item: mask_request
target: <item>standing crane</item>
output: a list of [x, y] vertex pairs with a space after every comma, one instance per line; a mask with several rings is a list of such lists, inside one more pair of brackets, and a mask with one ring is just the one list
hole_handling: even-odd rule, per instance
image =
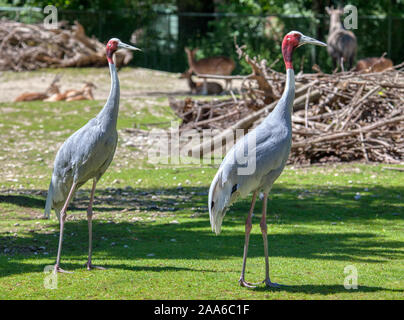
[[[252, 287], [256, 285], [245, 281], [245, 272], [250, 232], [252, 228], [252, 216], [258, 192], [262, 190], [263, 194], [263, 205], [260, 225], [263, 238], [266, 268], [265, 278], [263, 282], [267, 287], [278, 287], [279, 285], [270, 281], [269, 270], [266, 215], [267, 211], [267, 198], [274, 182], [278, 178], [285, 166], [290, 152], [292, 139], [292, 120], [293, 102], [295, 94], [295, 84], [292, 58], [294, 50], [298, 47], [307, 43], [322, 46], [327, 46], [322, 42], [308, 37], [297, 31], [291, 31], [284, 38], [282, 44], [282, 52], [286, 69], [286, 84], [282, 96], [274, 109], [261, 124], [238, 141], [226, 155], [213, 180], [210, 187], [208, 203], [211, 227], [216, 234], [220, 233], [223, 219], [227, 210], [238, 198], [247, 196], [251, 192], [253, 192], [251, 205], [247, 217], [245, 225], [245, 240], [242, 270], [239, 285], [246, 287]], [[248, 166], [255, 169], [248, 172]], [[245, 155], [246, 150], [251, 151]]]
[[92, 208], [95, 190], [97, 182], [105, 172], [109, 166], [112, 160], [116, 149], [118, 136], [116, 127], [119, 108], [120, 89], [118, 76], [113, 59], [113, 54], [120, 48], [125, 48], [133, 50], [141, 50], [137, 48], [126, 44], [116, 38], [112, 38], [106, 45], [106, 52], [111, 78], [111, 87], [108, 99], [105, 105], [99, 114], [67, 139], [59, 149], [55, 159], [53, 171], [45, 206], [45, 217], [49, 218], [51, 209], [54, 208], [57, 216], [60, 222], [60, 235], [56, 263], [54, 268], [54, 272], [67, 272], [60, 268], [60, 261], [63, 238], [63, 232], [67, 208], [75, 193], [75, 191], [92, 178], [93, 181], [89, 204], [87, 211], [89, 238], [89, 249], [88, 260], [86, 264], [87, 269], [90, 270], [94, 268], [103, 269], [103, 268], [92, 265]]

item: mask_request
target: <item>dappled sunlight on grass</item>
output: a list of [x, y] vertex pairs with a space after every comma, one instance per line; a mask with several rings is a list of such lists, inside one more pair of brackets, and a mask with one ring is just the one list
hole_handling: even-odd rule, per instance
[[[60, 223], [52, 212], [51, 220], [42, 219], [45, 200], [55, 154], [64, 139], [95, 115], [105, 103], [101, 100], [66, 103], [0, 103], [0, 138], [3, 142], [0, 156], [0, 298], [37, 299], [299, 299], [402, 299], [404, 284], [404, 205], [403, 173], [383, 170], [383, 165], [339, 164], [301, 168], [288, 166], [273, 186], [268, 203], [268, 236], [271, 280], [288, 286], [272, 290], [260, 286], [252, 291], [238, 286], [241, 269], [244, 240], [244, 225], [251, 198], [241, 199], [226, 213], [221, 234], [217, 237], [211, 230], [207, 207], [208, 189], [217, 167], [193, 165], [178, 167], [147, 162], [146, 150], [126, 143], [125, 129], [137, 127], [148, 130], [155, 127], [163, 127], [175, 117], [168, 105], [167, 95], [154, 88], [150, 96], [136, 96], [129, 92], [134, 85], [130, 70], [123, 70], [121, 74], [126, 87], [118, 122], [119, 144], [113, 163], [98, 184], [95, 196], [93, 229], [94, 235], [93, 263], [108, 268], [104, 271], [87, 272], [83, 266], [87, 258], [88, 235], [86, 215], [91, 183], [85, 184], [77, 193], [69, 208], [60, 266], [75, 273], [58, 275], [58, 290], [44, 289], [44, 267], [55, 262]], [[263, 243], [259, 225], [262, 203], [258, 201], [255, 209], [247, 265], [247, 280], [254, 282], [264, 279]], [[358, 290], [346, 290], [343, 285], [345, 276], [344, 269], [347, 265], [356, 266], [359, 275]], [[100, 76], [105, 70], [85, 70], [81, 73], [75, 70], [68, 77]], [[174, 75], [165, 75], [164, 82]], [[143, 77], [149, 73], [139, 70]]]
[[[228, 284], [231, 288], [237, 279], [241, 263], [244, 234], [244, 221], [249, 205], [249, 198], [234, 205], [225, 217], [222, 234], [216, 237], [211, 231], [207, 211], [207, 186], [200, 187], [162, 188], [110, 188], [97, 190], [95, 207], [94, 234], [94, 262], [109, 269], [105, 273], [130, 272], [140, 281], [143, 274], [160, 279], [166, 272], [175, 273], [170, 276], [185, 278], [200, 277], [199, 273], [210, 273], [222, 279], [222, 272], [230, 272], [234, 275]], [[304, 190], [311, 190], [313, 194], [304, 191], [305, 197], [299, 199], [299, 189], [278, 186], [273, 190], [272, 199], [269, 204], [269, 229], [270, 261], [276, 265], [274, 273], [288, 282], [289, 287], [274, 291], [278, 297], [289, 298], [296, 294], [308, 295], [315, 294], [328, 296], [332, 293], [348, 299], [351, 294], [343, 288], [341, 280], [343, 266], [350, 264], [368, 269], [365, 275], [373, 284], [376, 277], [382, 279], [380, 274], [371, 274], [381, 266], [390, 275], [399, 269], [404, 256], [404, 239], [396, 231], [397, 227], [402, 229], [402, 208], [396, 209], [401, 200], [385, 203], [382, 210], [377, 203], [364, 199], [360, 202], [354, 200], [349, 206], [345, 205], [357, 192], [358, 188], [323, 188], [304, 185]], [[29, 274], [40, 274], [44, 266], [52, 263], [56, 254], [58, 235], [58, 224], [57, 220], [40, 220], [44, 204], [44, 190], [26, 190], [21, 195], [16, 191], [0, 195], [4, 216], [11, 221], [1, 223], [0, 245], [8, 250], [7, 266], [0, 276], [12, 279]], [[69, 211], [62, 257], [62, 266], [81, 275], [87, 252], [87, 231], [86, 212], [89, 190], [85, 189], [79, 192]], [[250, 242], [248, 270], [256, 277], [262, 276], [263, 260], [262, 238], [258, 227], [261, 207], [258, 201], [253, 222], [254, 226]], [[366, 285], [356, 292], [369, 297], [380, 292], [389, 297], [403, 293], [399, 289], [400, 275], [396, 274], [391, 287]], [[315, 284], [322, 279], [315, 275], [319, 270], [331, 272], [326, 276], [335, 284]], [[245, 298], [260, 298], [269, 291], [259, 288], [246, 293]], [[401, 189], [378, 188], [379, 197], [397, 192], [402, 193]], [[6, 212], [20, 212], [15, 218]], [[177, 292], [173, 295], [162, 295], [158, 297], [172, 297], [181, 293]], [[206, 297], [201, 293], [194, 293], [194, 297]], [[340, 274], [332, 274], [339, 265]], [[142, 297], [133, 292], [130, 297]], [[315, 283], [304, 284], [309, 279]]]

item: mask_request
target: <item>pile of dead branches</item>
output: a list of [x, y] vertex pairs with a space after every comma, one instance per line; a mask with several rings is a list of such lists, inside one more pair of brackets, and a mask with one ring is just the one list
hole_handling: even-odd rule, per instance
[[[86, 36], [83, 26], [77, 22], [72, 26], [65, 22], [60, 22], [57, 29], [45, 29], [42, 24], [27, 24], [6, 20], [0, 20], [0, 71], [9, 70], [19, 71], [26, 70], [34, 70], [39, 68], [52, 67], [70, 67], [103, 66], [107, 65], [105, 50], [105, 46], [95, 38], [90, 38]], [[132, 58], [132, 54], [129, 50], [123, 49], [116, 52], [116, 63], [118, 67], [129, 63]]]
[[[402, 64], [379, 73], [367, 73], [349, 72], [334, 74], [324, 74], [317, 68], [318, 72], [314, 74], [306, 74], [300, 73], [296, 75], [296, 95], [294, 103], [294, 113], [292, 117], [293, 135], [292, 151], [289, 159], [291, 163], [303, 164], [323, 162], [355, 161], [362, 160], [371, 162], [402, 163], [404, 159], [404, 69]], [[171, 100], [170, 105], [183, 122], [179, 130], [195, 129], [199, 130], [211, 128], [223, 130], [217, 135], [212, 140], [193, 147], [202, 155], [208, 153], [213, 145], [224, 144], [227, 138], [234, 135], [236, 129], [248, 130], [258, 125], [276, 105], [283, 90], [285, 75], [274, 71], [266, 67], [266, 63], [256, 59], [250, 59], [246, 54], [241, 53], [252, 67], [253, 73], [243, 81], [240, 98], [233, 95], [233, 99], [224, 100], [197, 101], [190, 98], [183, 100]]]
[[[311, 83], [306, 94], [305, 108], [294, 112], [293, 119], [293, 132], [292, 161], [298, 163], [307, 162], [344, 161], [364, 160], [370, 162], [400, 163], [404, 161], [404, 73], [399, 67], [385, 72], [368, 74], [346, 73], [335, 75], [306, 75], [299, 80]], [[313, 91], [318, 91], [320, 95], [318, 101], [311, 101], [310, 96]]]

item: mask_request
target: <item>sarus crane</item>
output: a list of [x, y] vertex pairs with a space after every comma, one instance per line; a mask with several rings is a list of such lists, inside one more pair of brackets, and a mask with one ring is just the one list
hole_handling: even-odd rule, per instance
[[88, 260], [86, 264], [87, 269], [90, 270], [94, 268], [103, 269], [103, 268], [92, 265], [92, 217], [93, 213], [92, 209], [95, 190], [97, 182], [105, 172], [109, 166], [113, 158], [116, 149], [118, 136], [116, 127], [119, 108], [120, 89], [118, 75], [113, 59], [113, 54], [120, 48], [126, 48], [132, 50], [141, 50], [137, 48], [126, 44], [116, 38], [112, 38], [106, 45], [106, 56], [108, 61], [111, 78], [111, 87], [108, 99], [105, 105], [99, 114], [67, 139], [59, 149], [55, 158], [53, 171], [45, 206], [45, 217], [49, 218], [51, 209], [54, 208], [56, 214], [60, 222], [60, 232], [57, 256], [54, 272], [67, 272], [60, 268], [60, 261], [63, 238], [64, 225], [66, 218], [66, 212], [69, 204], [78, 188], [79, 188], [89, 180], [93, 181], [87, 213], [89, 237], [89, 245]]
[[[229, 207], [239, 198], [245, 197], [252, 192], [252, 200], [245, 224], [245, 240], [242, 270], [239, 285], [252, 288], [256, 285], [245, 281], [245, 273], [250, 233], [252, 226], [252, 216], [258, 192], [263, 191], [263, 199], [262, 216], [260, 225], [264, 243], [264, 249], [266, 268], [265, 278], [263, 282], [268, 287], [279, 287], [279, 285], [270, 281], [269, 270], [267, 232], [266, 216], [267, 212], [267, 197], [275, 180], [279, 177], [285, 166], [291, 149], [292, 135], [292, 115], [295, 92], [295, 83], [292, 59], [294, 50], [301, 45], [308, 44], [327, 46], [322, 42], [308, 37], [297, 31], [290, 31], [284, 38], [282, 44], [282, 52], [286, 69], [286, 84], [282, 96], [273, 111], [264, 119], [262, 123], [239, 140], [227, 154], [220, 166], [211, 184], [209, 191], [208, 204], [211, 227], [216, 234], [220, 233], [223, 219]], [[248, 166], [255, 169], [248, 172]]]

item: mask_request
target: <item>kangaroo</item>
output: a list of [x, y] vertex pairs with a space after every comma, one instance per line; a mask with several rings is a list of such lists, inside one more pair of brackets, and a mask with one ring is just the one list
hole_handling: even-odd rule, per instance
[[192, 71], [188, 70], [181, 74], [180, 78], [186, 78], [192, 94], [215, 94], [217, 95], [222, 93], [223, 92], [223, 88], [219, 83], [215, 82], [206, 82], [206, 89], [204, 92], [204, 82], [194, 82], [192, 79]]
[[375, 57], [369, 57], [371, 58], [367, 58], [359, 60], [356, 65], [355, 70], [355, 71], [374, 72], [380, 72], [392, 67], [394, 63], [390, 59], [382, 57], [379, 58]]
[[344, 63], [347, 62], [350, 70], [352, 68], [356, 53], [357, 47], [357, 41], [355, 36], [352, 31], [345, 30], [340, 20], [340, 16], [344, 13], [342, 9], [337, 9], [326, 7], [326, 11], [330, 16], [330, 24], [329, 33], [327, 41], [327, 50], [332, 58], [333, 64], [333, 68], [337, 69], [339, 64], [341, 67], [341, 69], [344, 73]]
[[[185, 47], [185, 49], [187, 56], [189, 68], [187, 72], [194, 72], [198, 74], [223, 75], [231, 75], [231, 74], [235, 67], [235, 62], [230, 58], [223, 56], [210, 57], [197, 60], [195, 59], [195, 55], [199, 48], [190, 49]], [[231, 79], [227, 79], [225, 89], [227, 90], [230, 85], [231, 90]]]

